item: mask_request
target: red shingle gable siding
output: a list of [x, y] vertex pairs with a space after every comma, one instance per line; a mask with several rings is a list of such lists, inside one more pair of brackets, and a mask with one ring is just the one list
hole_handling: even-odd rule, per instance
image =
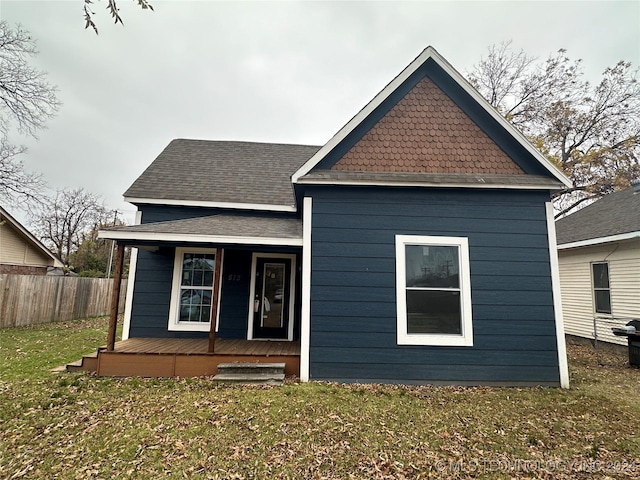
[[492, 140], [437, 86], [426, 76], [401, 100], [331, 168], [337, 170], [380, 172], [469, 173], [476, 174], [524, 174], [523, 170]]

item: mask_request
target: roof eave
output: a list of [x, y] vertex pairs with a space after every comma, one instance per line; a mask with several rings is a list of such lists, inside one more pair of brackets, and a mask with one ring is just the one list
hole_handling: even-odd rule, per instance
[[620, 241], [628, 240], [636, 238], [640, 238], [640, 231], [631, 232], [620, 234], [577, 241], [564, 243], [557, 246], [558, 250], [562, 250], [596, 245]]
[[209, 243], [222, 244], [245, 245], [286, 246], [302, 246], [302, 238], [253, 237], [243, 236], [208, 235], [153, 232], [134, 232], [119, 230], [100, 230], [97, 237], [103, 239], [108, 239], [123, 243], [130, 242], [154, 242], [163, 243], [167, 242], [180, 243]]
[[201, 201], [192, 200], [164, 199], [137, 197], [125, 196], [124, 201], [137, 205], [145, 205], [143, 204], [154, 205], [181, 206], [188, 207], [219, 208], [223, 209], [236, 210], [270, 211], [273, 212], [291, 212], [295, 213], [297, 209], [295, 205], [280, 205], [233, 202], [223, 202]]
[[542, 184], [510, 184], [488, 183], [440, 182], [418, 181], [385, 181], [367, 180], [365, 179], [357, 180], [316, 179], [302, 178], [298, 182], [299, 185], [329, 185], [360, 186], [402, 187], [441, 188], [467, 188], [490, 189], [514, 189], [521, 190], [525, 189], [536, 190], [561, 191], [563, 187], [558, 185]]

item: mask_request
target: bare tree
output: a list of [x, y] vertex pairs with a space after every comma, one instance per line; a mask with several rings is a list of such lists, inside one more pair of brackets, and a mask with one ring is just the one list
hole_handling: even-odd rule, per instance
[[46, 121], [55, 114], [60, 104], [56, 96], [56, 88], [48, 83], [45, 72], [35, 69], [29, 64], [29, 60], [37, 54], [36, 44], [27, 31], [18, 26], [13, 30], [5, 21], [0, 21], [0, 200], [15, 204], [26, 202], [30, 204], [37, 198], [43, 186], [40, 176], [26, 171], [22, 161], [17, 157], [25, 152], [25, 148], [13, 145], [7, 137], [13, 128], [22, 134], [36, 137], [37, 131], [45, 127]]
[[600, 82], [596, 86], [583, 79], [581, 60], [571, 61], [564, 50], [560, 50], [542, 63], [527, 55], [524, 51], [514, 52], [509, 41], [489, 48], [488, 56], [480, 61], [469, 74], [470, 81], [495, 108], [517, 127], [556, 165], [572, 180], [573, 186], [557, 196], [554, 202], [559, 217], [594, 199], [630, 185], [630, 181], [640, 177], [640, 85], [637, 80], [637, 69], [633, 69], [630, 63], [622, 61], [604, 71]]
[[12, 145], [3, 140], [0, 144], [0, 200], [3, 200], [10, 204], [15, 205], [19, 202], [25, 207], [33, 206], [40, 201], [39, 193], [44, 190], [45, 185], [41, 175], [29, 172], [25, 169], [22, 161], [16, 157], [24, 152], [26, 148]]
[[[94, 0], [84, 0], [84, 9], [85, 29], [91, 27], [97, 35], [98, 34], [98, 30], [93, 18], [95, 13], [90, 7], [94, 4]], [[116, 0], [107, 0], [107, 9], [115, 24], [119, 23], [124, 26], [123, 20], [120, 15]], [[149, 10], [153, 11], [152, 5], [146, 0], [135, 0], [143, 10]]]
[[90, 237], [96, 226], [107, 224], [108, 220], [114, 213], [107, 209], [100, 197], [80, 188], [73, 190], [66, 189], [58, 191], [54, 197], [45, 201], [42, 206], [32, 216], [33, 229], [43, 242], [67, 265], [70, 255], [76, 251], [85, 239]]

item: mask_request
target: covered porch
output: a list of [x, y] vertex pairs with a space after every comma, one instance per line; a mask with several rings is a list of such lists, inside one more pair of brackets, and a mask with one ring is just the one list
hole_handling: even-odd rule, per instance
[[291, 217], [279, 218], [227, 215], [209, 216], [116, 228], [101, 232], [101, 237], [117, 241], [116, 272], [113, 280], [117, 291], [122, 278], [124, 246], [138, 247], [132, 256], [127, 303], [124, 321], [122, 342], [115, 342], [117, 298], [113, 297], [111, 321], [106, 346], [98, 350], [94, 361], [96, 374], [106, 376], [135, 376], [158, 377], [216, 375], [220, 363], [284, 363], [286, 376], [300, 376], [299, 314], [300, 296], [298, 268], [302, 240], [300, 219]]

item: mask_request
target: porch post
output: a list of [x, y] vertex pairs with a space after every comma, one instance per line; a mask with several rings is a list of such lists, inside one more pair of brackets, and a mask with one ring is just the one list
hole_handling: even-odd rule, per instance
[[214, 295], [212, 295], [212, 305], [210, 326], [208, 350], [208, 353], [214, 353], [216, 334], [216, 327], [217, 311], [220, 281], [222, 249], [216, 249], [215, 261], [214, 280], [213, 289]]
[[110, 314], [108, 335], [107, 340], [107, 351], [113, 351], [115, 343], [117, 321], [122, 275], [124, 256], [124, 245], [119, 244], [117, 248], [115, 272], [114, 272]]

